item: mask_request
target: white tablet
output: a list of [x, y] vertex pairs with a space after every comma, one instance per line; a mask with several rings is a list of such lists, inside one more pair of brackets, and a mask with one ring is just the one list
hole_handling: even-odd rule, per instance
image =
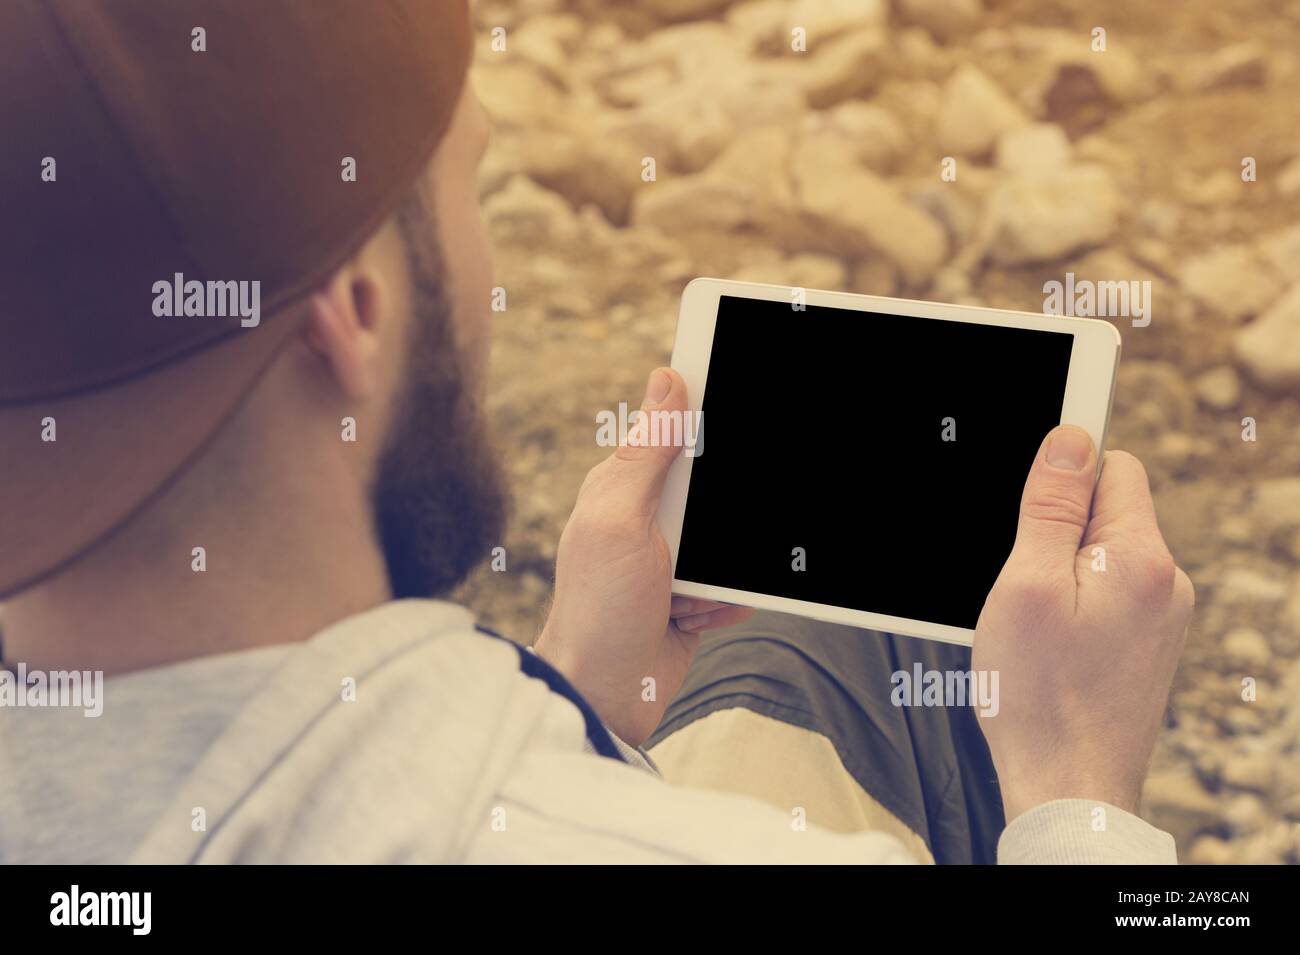
[[685, 378], [699, 438], [672, 465], [657, 519], [673, 555], [673, 592], [896, 633], [968, 645], [985, 599], [1013, 545], [1025, 478], [1044, 436], [1060, 422], [1079, 425], [1103, 448], [1120, 350], [1118, 331], [1103, 321], [700, 278], [692, 281], [683, 293], [672, 364]]

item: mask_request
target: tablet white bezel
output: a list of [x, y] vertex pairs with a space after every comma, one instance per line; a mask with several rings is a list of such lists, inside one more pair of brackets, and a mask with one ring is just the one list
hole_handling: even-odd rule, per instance
[[[803, 291], [805, 304], [944, 320], [1063, 332], [1075, 335], [1060, 422], [1078, 425], [1089, 433], [1098, 449], [1104, 448], [1121, 342], [1118, 330], [1106, 321], [807, 289]], [[824, 621], [966, 645], [972, 642], [974, 630], [676, 579], [675, 569], [693, 458], [683, 452], [670, 468], [656, 520], [670, 548], [674, 570], [673, 593], [800, 615]], [[792, 287], [697, 277], [686, 286], [682, 296], [672, 362], [686, 382], [690, 412], [699, 413], [703, 403], [720, 296], [792, 302]], [[707, 453], [707, 436], [702, 450]]]

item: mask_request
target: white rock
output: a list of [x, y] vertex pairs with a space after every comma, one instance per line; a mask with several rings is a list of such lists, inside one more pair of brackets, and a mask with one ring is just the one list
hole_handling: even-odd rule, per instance
[[857, 100], [848, 100], [828, 110], [809, 113], [804, 122], [806, 131], [811, 134], [832, 133], [843, 139], [845, 148], [852, 152], [863, 164], [879, 172], [888, 172], [907, 148], [908, 138], [902, 126], [891, 112], [877, 105]]
[[1197, 397], [1204, 406], [1214, 411], [1228, 411], [1236, 406], [1241, 397], [1241, 384], [1236, 372], [1230, 365], [1222, 365], [1211, 369], [1198, 376], [1194, 383]]
[[960, 155], [978, 156], [988, 153], [999, 135], [1009, 129], [1029, 123], [1029, 119], [1019, 105], [983, 72], [972, 66], [964, 66], [955, 72], [944, 87], [936, 127], [937, 142], [944, 152]]
[[1183, 85], [1185, 89], [1199, 92], [1236, 86], [1256, 86], [1264, 84], [1268, 77], [1268, 64], [1266, 50], [1257, 42], [1247, 41], [1216, 50], [1201, 60], [1199, 66], [1190, 71]]
[[1270, 535], [1280, 530], [1300, 527], [1300, 477], [1283, 477], [1263, 480], [1254, 485], [1250, 513], [1252, 520], [1265, 534]]
[[826, 39], [816, 45], [810, 40], [807, 52], [792, 55], [779, 66], [790, 83], [802, 92], [809, 106], [818, 109], [829, 107], [850, 97], [861, 95], [873, 89], [882, 75], [887, 47], [884, 32], [875, 28], [866, 28]]
[[929, 297], [935, 301], [944, 302], [955, 302], [967, 298], [971, 293], [971, 285], [969, 277], [962, 270], [952, 267], [945, 267], [936, 274], [929, 291]]
[[1268, 662], [1272, 656], [1272, 650], [1266, 638], [1256, 629], [1249, 627], [1236, 627], [1224, 635], [1222, 643], [1223, 653], [1230, 658], [1249, 664], [1260, 664]]
[[1227, 604], [1269, 604], [1281, 602], [1287, 596], [1288, 588], [1286, 581], [1247, 567], [1232, 567], [1222, 572], [1215, 588], [1215, 594], [1218, 601]]
[[1199, 302], [1216, 312], [1234, 320], [1257, 314], [1275, 300], [1282, 291], [1282, 283], [1270, 267], [1266, 265], [1254, 249], [1246, 245], [1223, 245], [1187, 259], [1179, 274], [1179, 281], [1184, 290]]
[[1218, 538], [1227, 543], [1243, 545], [1252, 543], [1255, 539], [1255, 529], [1253, 523], [1247, 516], [1239, 514], [1230, 514], [1223, 517], [1218, 524]]
[[770, 124], [780, 124], [792, 129], [806, 112], [806, 106], [801, 90], [772, 76], [754, 75], [750, 82], [732, 85], [705, 93], [690, 87], [687, 98], [665, 97], [643, 111], [671, 130], [678, 162], [687, 170], [696, 171], [705, 167], [714, 157], [744, 136], [747, 131]]
[[585, 28], [582, 18], [572, 14], [549, 16], [537, 16], [527, 19], [509, 35], [508, 46], [511, 53], [541, 69], [551, 80], [563, 87], [568, 81], [568, 69], [571, 62], [570, 54], [574, 44], [582, 38]]
[[506, 128], [536, 126], [540, 117], [559, 117], [565, 113], [565, 103], [561, 91], [543, 75], [541, 70], [529, 63], [507, 61], [476, 66], [472, 79], [474, 91], [495, 125]]
[[1191, 845], [1182, 861], [1192, 865], [1224, 865], [1234, 863], [1237, 859], [1233, 844], [1216, 835], [1200, 835]]
[[1064, 131], [1058, 125], [1039, 123], [1005, 130], [997, 139], [995, 161], [998, 168], [1011, 172], [1018, 172], [1043, 169], [1060, 170], [1070, 162], [1072, 157], [1072, 147]]
[[778, 125], [767, 125], [745, 132], [735, 139], [717, 158], [708, 170], [710, 176], [733, 182], [741, 183], [766, 196], [773, 205], [783, 210], [793, 207], [794, 197], [789, 171], [793, 149], [791, 135], [785, 127]]
[[905, 119], [908, 130], [916, 130], [926, 136], [934, 129], [942, 105], [943, 95], [941, 86], [936, 82], [924, 79], [894, 79], [883, 85], [879, 97], [896, 115]]
[[1300, 846], [1300, 828], [1288, 822], [1264, 818], [1255, 833], [1244, 839], [1236, 840], [1236, 851], [1242, 864], [1253, 865], [1278, 865], [1293, 861], [1295, 852]]
[[1152, 771], [1144, 784], [1142, 801], [1147, 812], [1162, 827], [1175, 831], [1176, 836], [1186, 840], [1203, 830], [1213, 826], [1219, 821], [1219, 806], [1213, 797], [1208, 794], [1195, 774], [1190, 768], [1180, 766]]
[[906, 201], [883, 179], [856, 164], [852, 157], [829, 147], [816, 136], [802, 141], [795, 149], [791, 170], [798, 201], [814, 230], [823, 233], [832, 250], [852, 259], [872, 253], [883, 255], [898, 267], [908, 281], [922, 282], [936, 270], [948, 253], [944, 229], [931, 217]]
[[891, 74], [896, 75], [921, 76], [937, 80], [944, 79], [951, 74], [955, 66], [952, 60], [952, 51], [939, 46], [929, 31], [914, 25], [890, 33], [890, 40], [893, 57], [891, 61]]
[[[626, 32], [614, 22], [607, 22], [586, 26], [584, 21], [584, 29], [579, 38], [583, 49], [594, 54], [613, 54], [627, 43]], [[571, 61], [571, 65], [577, 75], [586, 75], [586, 71], [598, 65], [598, 57], [597, 62], [589, 63], [578, 61]]]
[[713, 233], [728, 233], [756, 223], [758, 211], [755, 205], [758, 198], [753, 190], [745, 185], [705, 174], [696, 174], [654, 183], [653, 187], [637, 192], [632, 201], [631, 221], [634, 226], [656, 228], [669, 235], [702, 231]]
[[733, 86], [750, 80], [756, 68], [743, 40], [724, 24], [709, 19], [670, 26], [651, 32], [639, 43], [629, 43], [614, 60], [613, 75], [653, 64], [670, 64], [677, 76], [679, 85], [697, 94], [706, 90]]
[[[887, 20], [887, 0], [796, 0], [788, 5], [787, 20], [789, 28], [802, 27], [806, 30], [809, 46], [836, 36], [866, 27], [882, 26]], [[786, 49], [789, 49], [790, 29], [785, 29]]]
[[1055, 172], [1041, 171], [1008, 176], [995, 187], [988, 200], [983, 231], [992, 258], [1000, 264], [1011, 265], [1050, 261], [1106, 241], [1116, 231], [1121, 200], [1113, 179], [1104, 168], [1093, 165], [1074, 165]]
[[844, 288], [847, 274], [844, 264], [839, 260], [828, 255], [813, 253], [800, 253], [773, 264], [755, 264], [746, 266], [731, 275], [734, 280], [766, 283], [806, 289], [839, 290]]
[[1196, 440], [1191, 436], [1182, 432], [1172, 431], [1164, 431], [1158, 437], [1153, 456], [1156, 462], [1162, 467], [1175, 472], [1181, 472], [1189, 466], [1197, 450]]
[[501, 134], [494, 149], [494, 173], [501, 172], [500, 163], [509, 161], [514, 171], [522, 173], [547, 189], [563, 195], [575, 209], [590, 203], [595, 204], [610, 221], [621, 224], [626, 222], [628, 207], [634, 191], [645, 186], [641, 179], [642, 145], [626, 134], [605, 130], [593, 131], [593, 124], [573, 122], [553, 129], [541, 128]]
[[746, 38], [748, 45], [769, 54], [790, 49], [789, 4], [784, 0], [747, 0], [747, 2], [736, 3], [727, 10], [726, 17], [727, 23], [741, 36]]
[[654, 156], [659, 167], [697, 173], [745, 131], [769, 124], [795, 126], [808, 110], [804, 91], [789, 79], [789, 62], [762, 69], [725, 24], [708, 21], [661, 29], [641, 44], [630, 45], [632, 52], [600, 82], [608, 100], [629, 108], [583, 118], [596, 139], [604, 128], [640, 143], [644, 155]]
[[1233, 342], [1234, 354], [1238, 363], [1255, 382], [1268, 389], [1279, 391], [1300, 389], [1300, 282], [1297, 282], [1262, 315], [1237, 334]]
[[1267, 815], [1262, 801], [1258, 796], [1248, 793], [1243, 793], [1230, 800], [1224, 808], [1223, 816], [1236, 834], [1241, 834], [1257, 831], [1267, 820]]
[[721, 234], [746, 231], [765, 236], [778, 245], [795, 249], [810, 247], [804, 243], [807, 236], [799, 229], [800, 219], [790, 177], [791, 135], [785, 126], [761, 126], [737, 136], [703, 173], [667, 177], [639, 189], [633, 197], [631, 219], [633, 225], [655, 227], [667, 235], [686, 233]]

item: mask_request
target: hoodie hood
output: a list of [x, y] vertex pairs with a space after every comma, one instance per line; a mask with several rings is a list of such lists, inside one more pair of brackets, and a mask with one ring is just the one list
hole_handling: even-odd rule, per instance
[[[462, 607], [436, 601], [409, 600], [392, 603], [340, 622], [293, 649], [205, 753], [133, 855], [135, 863], [210, 863], [455, 862], [479, 826], [489, 824], [492, 797], [545, 716], [548, 689], [520, 673], [518, 652], [509, 644], [474, 631], [472, 615]], [[567, 718], [581, 747], [582, 722], [571, 708]]]

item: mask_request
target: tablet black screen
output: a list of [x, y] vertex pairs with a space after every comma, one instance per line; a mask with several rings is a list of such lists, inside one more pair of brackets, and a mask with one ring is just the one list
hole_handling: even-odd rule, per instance
[[679, 579], [974, 629], [981, 607], [1013, 544], [1023, 482], [1043, 437], [1060, 419], [1074, 336], [1067, 333], [991, 326], [814, 306], [795, 312], [789, 304], [722, 296], [703, 403], [701, 452], [693, 464], [676, 571]]

